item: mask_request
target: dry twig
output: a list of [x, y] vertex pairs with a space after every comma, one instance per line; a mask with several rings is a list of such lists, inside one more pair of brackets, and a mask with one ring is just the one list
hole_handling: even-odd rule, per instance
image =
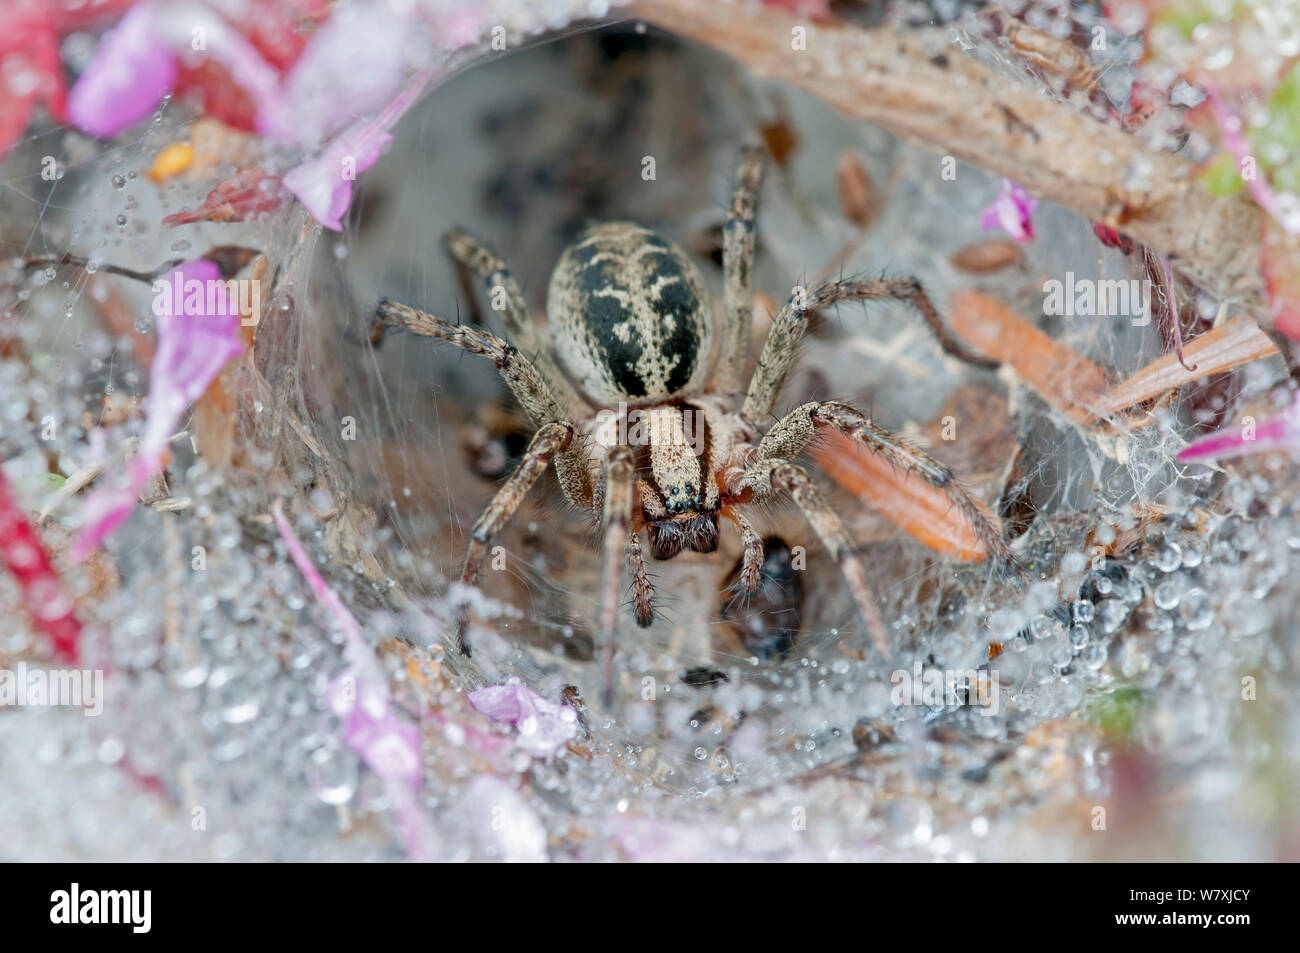
[[[779, 78], [820, 98], [854, 118], [872, 121], [907, 141], [961, 158], [1019, 183], [1033, 194], [1120, 230], [1172, 259], [1178, 270], [1216, 295], [1238, 302], [1262, 321], [1269, 318], [1260, 271], [1260, 210], [1244, 193], [1225, 198], [1211, 196], [1192, 178], [1193, 164], [1167, 153], [1153, 151], [1129, 134], [1096, 121], [976, 61], [952, 44], [949, 32], [929, 30], [861, 29], [841, 24], [817, 25], [759, 3], [686, 0], [633, 0], [628, 12], [675, 34], [706, 44], [743, 62], [755, 74]], [[805, 50], [792, 49], [793, 29], [805, 30]]]

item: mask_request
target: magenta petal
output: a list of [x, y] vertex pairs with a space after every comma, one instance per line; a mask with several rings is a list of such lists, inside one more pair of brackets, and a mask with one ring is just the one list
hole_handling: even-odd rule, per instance
[[282, 182], [321, 224], [335, 231], [342, 230], [342, 216], [351, 204], [352, 184], [356, 176], [372, 167], [379, 158], [383, 146], [392, 141], [392, 136], [385, 131], [378, 131], [370, 138], [350, 137], [346, 134], [316, 159], [298, 166], [285, 175]]
[[98, 138], [110, 138], [149, 115], [173, 87], [177, 72], [177, 59], [157, 35], [153, 21], [154, 11], [150, 5], [142, 4], [129, 10], [118, 25], [105, 35], [92, 61], [69, 93], [67, 112], [70, 121], [76, 128]]
[[1178, 454], [1177, 459], [1184, 462], [1233, 459], [1278, 450], [1294, 452], [1300, 451], [1300, 399], [1291, 408], [1260, 421], [1252, 432], [1236, 425], [1224, 428], [1193, 442]]
[[[386, 792], [398, 816], [399, 827], [411, 859], [428, 859], [431, 833], [414, 794], [421, 780], [420, 727], [400, 717], [393, 709], [387, 680], [361, 630], [359, 623], [325, 581], [308, 556], [276, 501], [272, 507], [273, 519], [292, 560], [344, 635], [346, 670], [332, 687], [330, 705], [343, 719], [345, 741], [384, 782]], [[350, 692], [339, 691], [345, 678], [350, 684]]]
[[358, 705], [345, 721], [345, 740], [380, 778], [395, 780], [411, 787], [418, 786], [421, 767], [419, 752], [419, 728], [412, 723], [402, 721], [390, 712], [377, 719], [373, 717]]
[[[278, 72], [239, 31], [220, 15], [194, 0], [170, 0], [155, 10], [154, 31], [160, 41], [178, 55], [188, 58], [198, 55], [222, 65], [231, 79], [247, 93], [260, 111], [274, 109], [279, 102], [280, 80]], [[194, 38], [201, 34], [204, 39], [204, 49], [200, 52], [193, 49]]]
[[402, 87], [407, 58], [402, 51], [411, 45], [417, 34], [415, 5], [354, 4], [338, 6], [314, 35], [285, 78], [281, 95], [274, 107], [258, 113], [259, 129], [281, 145], [314, 149], [325, 139], [359, 118], [383, 108]]
[[284, 176], [282, 182], [324, 227], [341, 232], [342, 216], [350, 205], [352, 194], [352, 183], [357, 175], [373, 166], [380, 156], [385, 145], [392, 141], [391, 129], [416, 99], [432, 75], [432, 70], [423, 70], [402, 90], [375, 119], [356, 122], [331, 142], [320, 156], [297, 167]]
[[72, 558], [78, 562], [83, 560], [109, 536], [118, 530], [128, 519], [148, 478], [154, 469], [149, 463], [137, 457], [127, 471], [113, 483], [106, 483], [98, 487], [88, 495], [82, 509], [81, 517], [83, 528], [71, 551]]
[[240, 314], [237, 303], [231, 300], [217, 264], [209, 260], [202, 259], [180, 265], [166, 276], [154, 283], [154, 308], [158, 321], [158, 346], [151, 370], [151, 401], [173, 399], [186, 406], [198, 399], [228, 360], [242, 352], [243, 346], [239, 338]]
[[157, 347], [150, 371], [150, 390], [144, 405], [148, 421], [136, 453], [125, 475], [96, 489], [85, 501], [82, 517], [83, 530], [74, 547], [75, 558], [83, 558], [126, 520], [149, 476], [159, 468], [168, 443], [186, 409], [201, 396], [228, 361], [243, 351], [239, 335], [240, 316], [236, 302], [231, 301], [217, 265], [207, 259], [185, 263], [154, 283], [153, 309], [157, 320]]
[[386, 677], [378, 665], [357, 621], [325, 581], [302, 547], [277, 502], [273, 507], [273, 518], [292, 559], [317, 597], [344, 634], [347, 668], [330, 688], [330, 707], [343, 720], [345, 739], [382, 779], [418, 786], [420, 733], [417, 725], [404, 721], [393, 711]]
[[1004, 230], [1017, 242], [1026, 243], [1034, 239], [1035, 233], [1031, 215], [1039, 203], [1021, 187], [1004, 178], [998, 195], [993, 204], [981, 212], [980, 222], [982, 229], [986, 231], [999, 227]]
[[497, 721], [512, 724], [519, 733], [516, 743], [519, 748], [537, 757], [550, 757], [560, 752], [577, 733], [577, 715], [569, 706], [551, 702], [523, 684], [513, 683], [501, 686], [489, 686], [467, 694], [467, 698], [475, 709]]

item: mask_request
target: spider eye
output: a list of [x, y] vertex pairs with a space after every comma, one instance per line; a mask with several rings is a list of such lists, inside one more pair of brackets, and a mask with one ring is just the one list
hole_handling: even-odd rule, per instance
[[693, 486], [690, 482], [685, 485], [685, 490], [688, 495], [693, 494], [694, 490]]
[[[670, 494], [674, 496], [679, 495], [679, 489], [676, 485], [669, 488]], [[688, 486], [688, 493], [689, 491], [689, 484]]]

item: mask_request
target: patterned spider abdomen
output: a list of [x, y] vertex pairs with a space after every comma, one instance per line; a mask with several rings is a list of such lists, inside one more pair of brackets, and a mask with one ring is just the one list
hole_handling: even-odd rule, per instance
[[548, 320], [560, 363], [590, 397], [604, 404], [657, 402], [699, 389], [706, 373], [712, 342], [712, 311], [702, 275], [680, 247], [649, 229], [631, 222], [603, 223], [588, 228], [562, 254], [551, 277], [547, 304]]

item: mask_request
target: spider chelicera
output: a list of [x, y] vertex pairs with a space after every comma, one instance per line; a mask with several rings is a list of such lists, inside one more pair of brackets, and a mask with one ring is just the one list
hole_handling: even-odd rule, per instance
[[[788, 493], [839, 566], [878, 652], [889, 656], [886, 629], [847, 531], [803, 466], [796, 462], [821, 427], [834, 428], [945, 493], [997, 562], [1014, 563], [1000, 531], [944, 465], [843, 402], [805, 402], [765, 429], [794, 361], [811, 312], [849, 299], [898, 299], [915, 306], [945, 351], [977, 366], [996, 366], [952, 338], [919, 283], [911, 277], [827, 280], [794, 292], [775, 316], [752, 378], [744, 382], [753, 303], [750, 274], [755, 242], [755, 211], [763, 164], [757, 147], [744, 149], [723, 238], [725, 314], [715, 350], [713, 311], [702, 275], [680, 247], [649, 229], [627, 221], [592, 225], [564, 250], [551, 276], [546, 311], [554, 348], [543, 347], [519, 286], [500, 259], [462, 232], [449, 232], [445, 243], [453, 259], [478, 276], [503, 306], [508, 341], [478, 327], [452, 324], [401, 303], [383, 299], [377, 310], [373, 341], [389, 326], [444, 340], [492, 360], [536, 429], [518, 465], [475, 524], [461, 582], [474, 587], [490, 540], [514, 514], [532, 485], [553, 464], [566, 500], [582, 510], [600, 514], [604, 549], [596, 632], [605, 704], [613, 700], [613, 649], [624, 566], [631, 571], [636, 620], [646, 627], [654, 618], [654, 592], [645, 570], [641, 534], [646, 532], [652, 557], [668, 560], [684, 549], [706, 553], [716, 551], [722, 515], [737, 525], [744, 547], [739, 585], [750, 592], [760, 585], [762, 541], [742, 510]], [[468, 654], [466, 608], [457, 626], [460, 649]]]

